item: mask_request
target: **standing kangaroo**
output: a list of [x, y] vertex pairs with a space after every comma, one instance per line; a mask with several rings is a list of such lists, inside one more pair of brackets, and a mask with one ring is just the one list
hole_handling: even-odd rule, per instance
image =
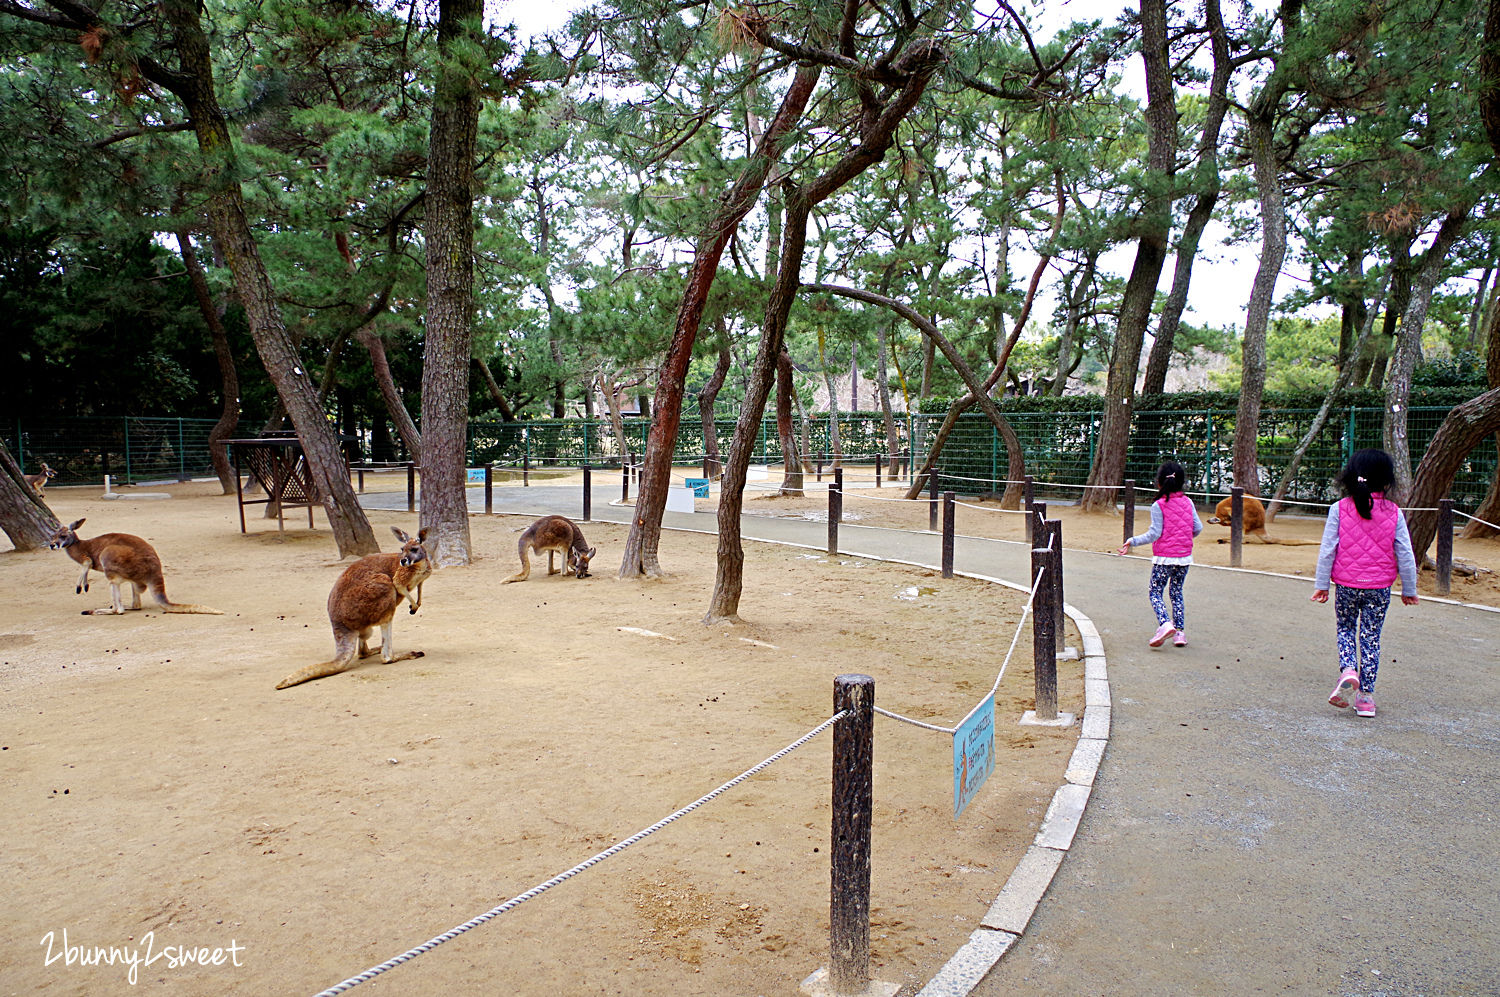
[[[1266, 531], [1266, 522], [1264, 506], [1257, 497], [1245, 494], [1242, 498], [1242, 530], [1246, 539], [1253, 537], [1262, 543], [1277, 545], [1317, 545], [1321, 541], [1298, 539], [1280, 539], [1271, 537]], [[1209, 518], [1208, 523], [1231, 526], [1232, 512], [1232, 497], [1226, 497], [1217, 504], [1214, 516]], [[1231, 542], [1229, 538], [1219, 538], [1218, 543], [1223, 544]]]
[[75, 590], [78, 595], [88, 591], [89, 570], [98, 570], [104, 573], [111, 587], [112, 607], [82, 611], [82, 615], [122, 615], [125, 611], [121, 596], [121, 585], [129, 584], [132, 588], [132, 610], [141, 610], [141, 592], [147, 590], [165, 613], [222, 615], [222, 611], [207, 606], [170, 602], [165, 594], [163, 568], [158, 554], [148, 542], [137, 536], [120, 533], [110, 533], [84, 540], [74, 531], [86, 521], [80, 518], [68, 526], [59, 528], [49, 540], [48, 548], [65, 550], [72, 559], [84, 566]]
[[335, 640], [335, 659], [305, 667], [282, 679], [275, 688], [283, 689], [311, 680], [343, 672], [361, 659], [374, 655], [367, 642], [378, 626], [382, 635], [381, 657], [384, 663], [424, 657], [424, 651], [416, 650], [393, 656], [393, 618], [402, 601], [410, 598], [409, 612], [415, 615], [421, 603], [421, 585], [433, 573], [432, 563], [424, 544], [428, 529], [421, 529], [415, 539], [395, 526], [391, 529], [403, 546], [397, 553], [367, 555], [347, 567], [334, 584], [327, 601], [327, 609]]
[[39, 496], [43, 495], [47, 482], [58, 473], [44, 462], [40, 462], [41, 472], [33, 475], [24, 475], [24, 480]]
[[555, 553], [562, 553], [565, 558], [564, 575], [573, 574], [578, 578], [589, 577], [588, 566], [597, 549], [588, 546], [579, 527], [567, 518], [559, 515], [550, 515], [538, 519], [522, 533], [518, 543], [518, 550], [521, 562], [521, 572], [505, 580], [506, 583], [526, 580], [531, 572], [530, 552], [534, 551], [539, 554], [544, 551], [548, 553], [548, 575], [557, 573], [553, 558]]

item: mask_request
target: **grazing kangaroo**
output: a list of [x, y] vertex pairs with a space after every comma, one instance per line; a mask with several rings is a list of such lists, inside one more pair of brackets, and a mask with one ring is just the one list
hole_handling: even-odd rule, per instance
[[343, 672], [362, 659], [376, 654], [366, 643], [378, 626], [382, 635], [381, 657], [385, 664], [423, 657], [425, 652], [418, 650], [393, 656], [393, 618], [403, 599], [411, 599], [409, 612], [415, 615], [421, 603], [421, 585], [433, 573], [432, 563], [424, 544], [428, 530], [424, 528], [414, 538], [398, 528], [391, 527], [402, 546], [400, 552], [368, 555], [347, 567], [334, 584], [327, 601], [327, 609], [335, 640], [335, 658], [330, 661], [305, 667], [282, 679], [275, 688], [284, 689], [311, 680]]
[[39, 496], [43, 495], [47, 482], [58, 473], [44, 462], [40, 462], [41, 473], [32, 475], [25, 475], [24, 480]]
[[137, 536], [120, 533], [109, 533], [85, 540], [77, 536], [75, 530], [86, 521], [81, 518], [68, 526], [59, 528], [49, 540], [48, 548], [65, 550], [72, 559], [84, 566], [75, 590], [78, 595], [88, 591], [89, 570], [98, 570], [104, 573], [111, 587], [112, 607], [82, 611], [82, 615], [122, 615], [125, 611], [121, 596], [121, 585], [129, 584], [132, 588], [132, 610], [141, 610], [141, 592], [147, 590], [165, 613], [222, 615], [222, 611], [207, 606], [171, 602], [165, 594], [163, 568], [158, 554], [148, 542]]
[[[1250, 495], [1243, 496], [1242, 523], [1243, 532], [1246, 538], [1253, 536], [1265, 544], [1288, 545], [1318, 545], [1321, 541], [1298, 539], [1278, 539], [1268, 535], [1265, 528], [1266, 523], [1264, 506], [1258, 498]], [[1209, 518], [1208, 523], [1230, 526], [1232, 515], [1232, 498], [1226, 497], [1219, 502], [1215, 510], [1215, 516]], [[1221, 538], [1217, 541], [1222, 544], [1231, 542], [1229, 538]]]
[[588, 566], [597, 549], [588, 546], [579, 527], [567, 518], [559, 515], [550, 515], [538, 519], [522, 533], [518, 543], [518, 550], [521, 562], [521, 572], [505, 580], [506, 583], [526, 580], [531, 572], [530, 552], [548, 552], [548, 575], [557, 573], [553, 558], [555, 553], [562, 553], [566, 559], [563, 575], [572, 574], [579, 578], [589, 577]]

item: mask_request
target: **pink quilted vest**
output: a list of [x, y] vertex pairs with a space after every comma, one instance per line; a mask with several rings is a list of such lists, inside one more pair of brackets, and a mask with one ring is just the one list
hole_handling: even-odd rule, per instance
[[1390, 587], [1399, 574], [1394, 545], [1399, 508], [1395, 503], [1386, 501], [1380, 492], [1372, 496], [1372, 519], [1366, 520], [1360, 515], [1352, 499], [1347, 496], [1339, 501], [1339, 537], [1331, 574], [1332, 581], [1342, 587], [1373, 589]]
[[1160, 557], [1185, 557], [1191, 555], [1193, 547], [1193, 530], [1194, 512], [1192, 501], [1179, 491], [1160, 500], [1156, 503], [1162, 509], [1162, 536], [1152, 544], [1152, 555]]

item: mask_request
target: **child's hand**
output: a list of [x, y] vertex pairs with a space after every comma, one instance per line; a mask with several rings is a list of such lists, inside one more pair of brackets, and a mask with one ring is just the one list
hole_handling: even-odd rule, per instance
[[1329, 592], [1326, 588], [1314, 591], [1310, 597], [1310, 601], [1321, 603], [1327, 603], [1329, 596]]
[[1407, 606], [1414, 606], [1418, 604], [1420, 598], [1415, 594], [1408, 595], [1404, 593], [1401, 597], [1401, 602]]
[[1122, 545], [1117, 549], [1117, 554], [1124, 555], [1128, 553], [1130, 549], [1130, 545], [1127, 543]]

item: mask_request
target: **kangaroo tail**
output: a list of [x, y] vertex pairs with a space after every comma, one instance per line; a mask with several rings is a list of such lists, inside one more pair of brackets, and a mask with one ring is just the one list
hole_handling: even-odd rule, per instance
[[166, 595], [163, 587], [158, 587], [150, 593], [164, 613], [192, 614], [223, 615], [223, 611], [203, 605], [178, 603], [170, 601]]
[[336, 640], [336, 658], [330, 661], [307, 666], [294, 672], [283, 679], [276, 686], [277, 690], [285, 689], [312, 680], [340, 673], [348, 669], [356, 661], [358, 646], [357, 636], [350, 636], [347, 640], [340, 636]]

